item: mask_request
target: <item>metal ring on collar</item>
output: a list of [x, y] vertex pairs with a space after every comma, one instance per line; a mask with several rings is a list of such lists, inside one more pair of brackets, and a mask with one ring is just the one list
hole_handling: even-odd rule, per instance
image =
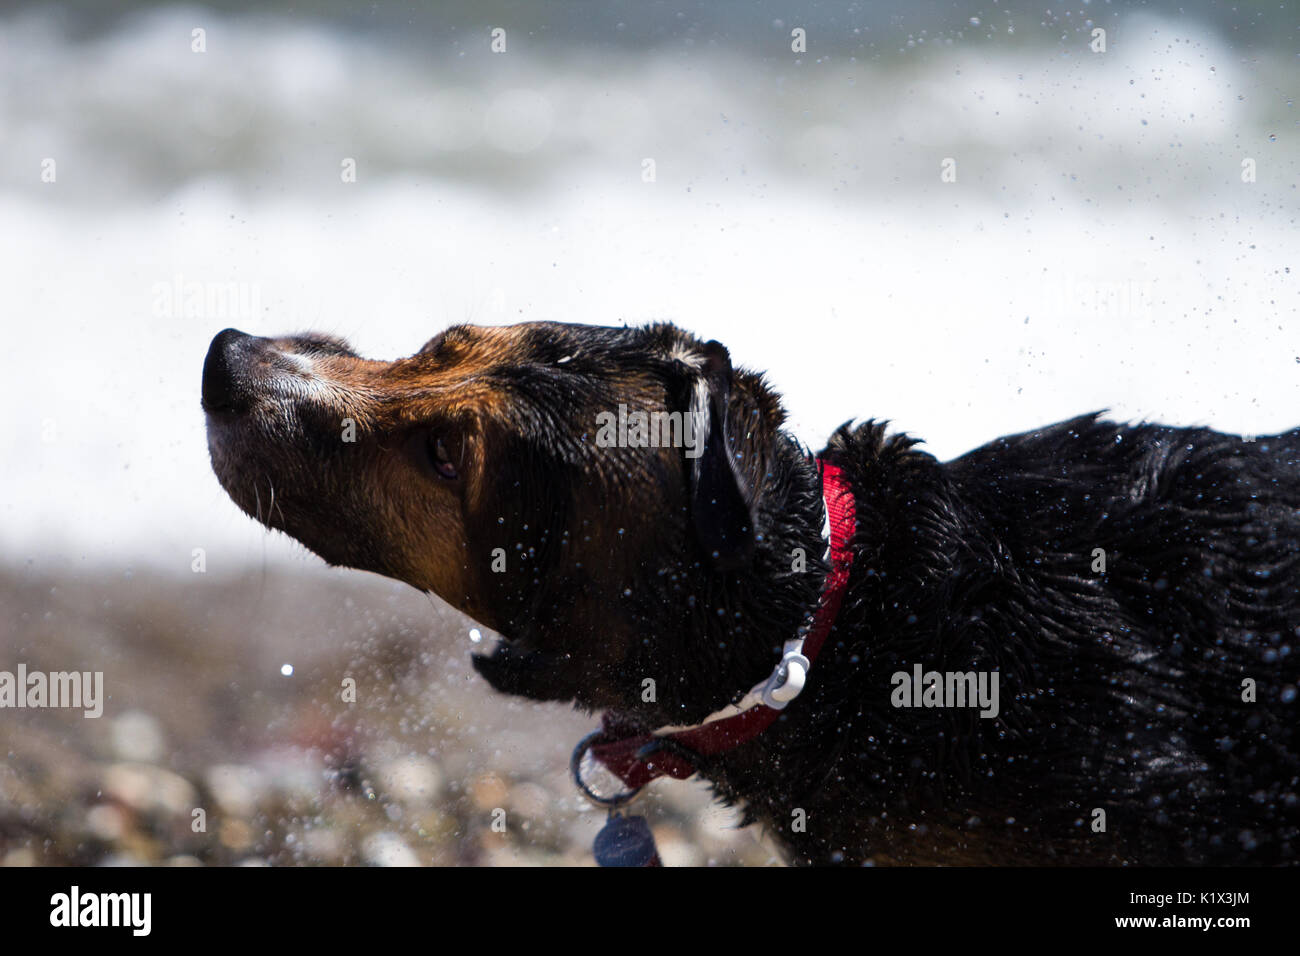
[[598, 730], [589, 734], [580, 741], [573, 752], [570, 763], [571, 773], [575, 784], [581, 794], [594, 804], [600, 807], [612, 810], [627, 805], [639, 796], [644, 787], [640, 787], [617, 794], [611, 797], [602, 796], [593, 791], [582, 778], [582, 761], [592, 746], [595, 738], [603, 736], [603, 731]]

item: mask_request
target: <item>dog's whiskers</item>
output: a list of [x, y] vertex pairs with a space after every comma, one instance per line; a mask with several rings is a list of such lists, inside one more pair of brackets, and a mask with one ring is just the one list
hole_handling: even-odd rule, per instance
[[270, 502], [268, 509], [268, 520], [274, 512], [278, 512], [283, 525], [287, 525], [283, 512], [277, 503], [273, 481], [270, 475], [267, 475], [268, 485], [271, 493]]

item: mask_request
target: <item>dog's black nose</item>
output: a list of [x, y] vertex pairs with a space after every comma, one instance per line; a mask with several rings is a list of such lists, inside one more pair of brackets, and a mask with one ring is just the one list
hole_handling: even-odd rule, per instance
[[213, 338], [204, 363], [201, 396], [204, 410], [210, 412], [237, 412], [247, 410], [251, 403], [250, 376], [250, 361], [257, 339], [233, 328], [227, 328]]

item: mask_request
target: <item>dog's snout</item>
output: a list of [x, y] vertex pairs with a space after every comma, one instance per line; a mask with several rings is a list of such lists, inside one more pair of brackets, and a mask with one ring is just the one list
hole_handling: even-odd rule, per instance
[[201, 397], [203, 409], [210, 412], [236, 412], [248, 409], [252, 399], [250, 361], [258, 339], [232, 327], [217, 334], [213, 339], [204, 362]]

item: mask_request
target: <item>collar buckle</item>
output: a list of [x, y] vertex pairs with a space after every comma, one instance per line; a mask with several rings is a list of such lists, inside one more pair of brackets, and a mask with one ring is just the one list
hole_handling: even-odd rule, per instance
[[761, 688], [760, 695], [763, 705], [775, 710], [780, 710], [797, 697], [803, 690], [811, 663], [808, 657], [802, 654], [804, 639], [800, 638], [786, 643], [783, 656], [771, 675]]

